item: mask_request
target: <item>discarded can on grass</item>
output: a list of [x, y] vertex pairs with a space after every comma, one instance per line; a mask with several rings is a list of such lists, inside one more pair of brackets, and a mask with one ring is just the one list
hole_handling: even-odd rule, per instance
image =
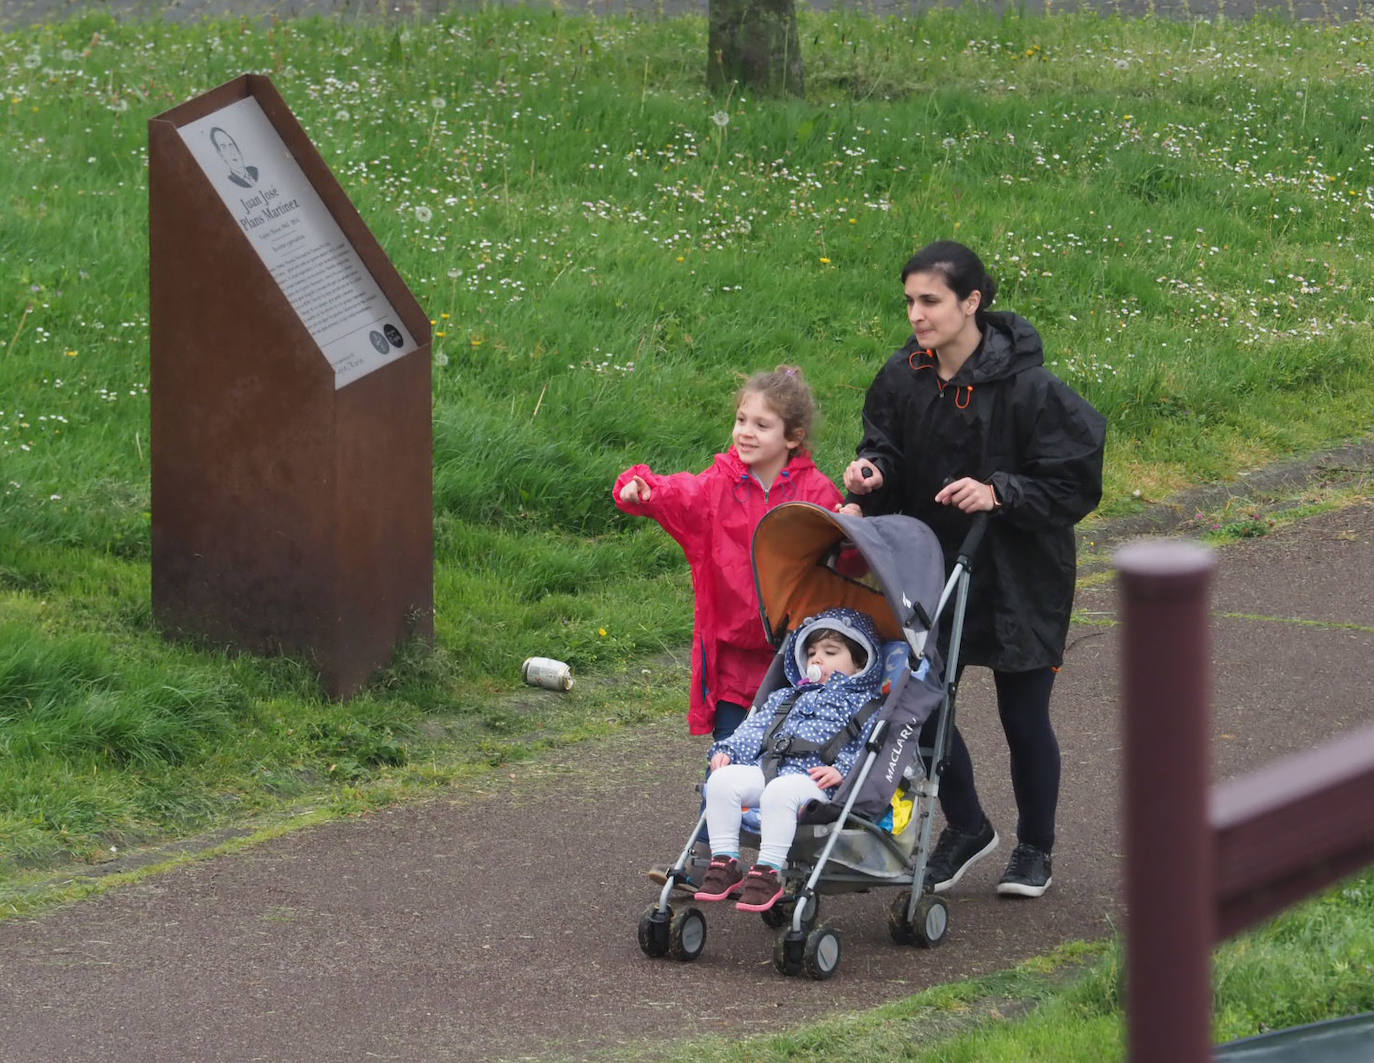
[[531, 657], [524, 661], [522, 669], [523, 679], [527, 684], [553, 690], [569, 691], [574, 683], [569, 665], [561, 661], [544, 657]]

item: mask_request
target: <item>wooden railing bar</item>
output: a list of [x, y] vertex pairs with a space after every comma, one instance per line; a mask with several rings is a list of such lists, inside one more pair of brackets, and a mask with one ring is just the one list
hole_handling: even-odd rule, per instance
[[1209, 814], [1216, 850], [1215, 872], [1218, 938], [1223, 938], [1374, 862], [1374, 727], [1367, 727], [1310, 750], [1300, 752], [1212, 789]]

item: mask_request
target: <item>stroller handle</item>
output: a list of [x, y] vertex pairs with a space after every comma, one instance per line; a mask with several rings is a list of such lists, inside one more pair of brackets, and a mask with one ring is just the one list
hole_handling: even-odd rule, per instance
[[957, 556], [957, 564], [967, 570], [972, 568], [971, 562], [978, 553], [989, 522], [989, 514], [985, 511], [976, 514], [963, 541], [960, 546]]

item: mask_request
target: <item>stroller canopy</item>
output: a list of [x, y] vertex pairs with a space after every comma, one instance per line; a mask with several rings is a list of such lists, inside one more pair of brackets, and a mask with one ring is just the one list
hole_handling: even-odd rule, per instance
[[[901, 515], [855, 517], [839, 514], [809, 502], [787, 502], [766, 513], [757, 527], [751, 548], [762, 617], [770, 639], [776, 644], [807, 617], [828, 608], [847, 606], [872, 615], [884, 640], [905, 639], [919, 654], [944, 586], [944, 561], [941, 546], [929, 527], [917, 519]], [[866, 565], [856, 564], [846, 548], [851, 545]]]

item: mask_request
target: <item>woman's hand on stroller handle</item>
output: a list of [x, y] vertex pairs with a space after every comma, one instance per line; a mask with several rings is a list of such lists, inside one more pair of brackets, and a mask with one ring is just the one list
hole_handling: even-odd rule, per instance
[[882, 471], [868, 459], [861, 457], [852, 462], [846, 468], [843, 475], [843, 481], [847, 490], [854, 494], [863, 495], [879, 489], [883, 486], [884, 480]]

